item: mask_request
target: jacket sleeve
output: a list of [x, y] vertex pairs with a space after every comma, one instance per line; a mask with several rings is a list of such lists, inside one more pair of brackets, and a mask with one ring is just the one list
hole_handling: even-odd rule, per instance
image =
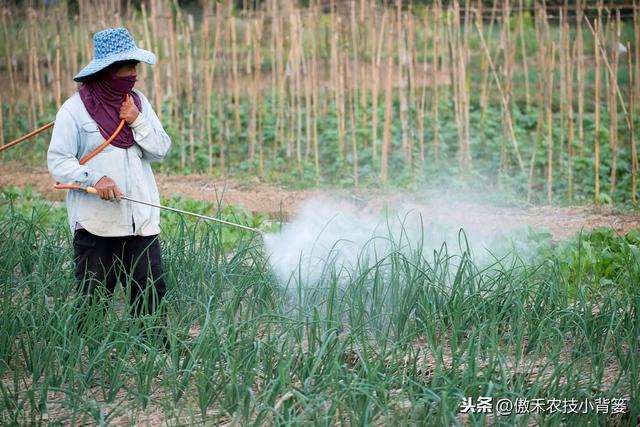
[[78, 184], [86, 186], [94, 186], [105, 175], [85, 165], [80, 165], [79, 161], [77, 157], [80, 150], [80, 142], [81, 136], [72, 115], [68, 109], [63, 106], [57, 114], [47, 155], [47, 162], [50, 175], [57, 181], [63, 184]]
[[149, 160], [162, 160], [165, 156], [170, 148], [171, 142], [170, 138], [163, 128], [159, 120], [150, 103], [144, 95], [139, 92], [136, 92], [140, 95], [142, 107], [142, 111], [131, 125], [136, 143], [139, 145], [143, 153], [143, 157]]

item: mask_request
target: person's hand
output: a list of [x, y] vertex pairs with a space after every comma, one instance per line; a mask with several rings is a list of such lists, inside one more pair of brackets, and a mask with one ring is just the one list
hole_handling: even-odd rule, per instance
[[120, 119], [123, 119], [130, 125], [136, 120], [139, 114], [139, 111], [136, 106], [131, 96], [127, 96], [121, 107], [119, 117], [120, 115]]
[[99, 196], [104, 200], [118, 200], [124, 195], [115, 182], [111, 178], [104, 176], [97, 182], [95, 187], [98, 192]]

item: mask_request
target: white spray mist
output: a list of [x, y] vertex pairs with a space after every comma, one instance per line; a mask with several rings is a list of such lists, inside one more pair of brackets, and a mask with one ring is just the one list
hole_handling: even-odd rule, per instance
[[[280, 233], [265, 236], [265, 244], [271, 267], [282, 284], [286, 284], [294, 280], [298, 286], [311, 287], [316, 286], [327, 267], [335, 268], [339, 278], [346, 280], [363, 260], [368, 260], [372, 263], [398, 250], [406, 253], [420, 246], [424, 254], [439, 250], [445, 243], [449, 255], [460, 254], [467, 249], [466, 243], [478, 262], [485, 258], [489, 263], [496, 255], [501, 256], [514, 247], [504, 241], [508, 224], [483, 221], [481, 215], [476, 215], [469, 205], [462, 205], [450, 199], [429, 197], [433, 201], [437, 200], [437, 209], [414, 201], [404, 201], [396, 207], [390, 207], [373, 212], [336, 198], [322, 197], [308, 200], [292, 221], [284, 226]], [[468, 240], [460, 243], [460, 229]]]

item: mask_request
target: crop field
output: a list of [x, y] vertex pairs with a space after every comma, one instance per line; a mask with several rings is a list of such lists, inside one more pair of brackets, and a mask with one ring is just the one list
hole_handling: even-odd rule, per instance
[[8, 2], [0, 4], [0, 147], [53, 120], [63, 101], [79, 89], [71, 78], [93, 57], [91, 35], [105, 27], [126, 26], [140, 47], [157, 53], [158, 63], [139, 66], [136, 87], [146, 94], [173, 142], [165, 161], [153, 164], [162, 205], [247, 226], [248, 230], [162, 210], [160, 238], [167, 294], [154, 314], [135, 316], [128, 301], [133, 278], [125, 273], [112, 294], [99, 287], [92, 304], [79, 294], [74, 272], [73, 241], [62, 191], [52, 189], [45, 163], [50, 130], [0, 153], [0, 426], [155, 425], [291, 426], [502, 425], [532, 426], [640, 425], [640, 213], [638, 205], [637, 102], [640, 97], [640, 4], [635, 2], [497, 0], [339, 1], [57, 0]]
[[[636, 101], [640, 96], [640, 12], [639, 6], [580, 1], [548, 3], [526, 0], [393, 2], [385, 6], [369, 1], [296, 4], [290, 1], [237, 4], [230, 2], [156, 0], [132, 2], [80, 0], [3, 7], [0, 41], [0, 69], [3, 79], [0, 144], [20, 136], [53, 119], [61, 103], [77, 89], [71, 78], [92, 58], [91, 34], [107, 26], [126, 26], [140, 46], [158, 54], [158, 64], [141, 66], [138, 87], [148, 96], [175, 145], [160, 169], [179, 174], [204, 173], [232, 177], [254, 177], [287, 185], [376, 188], [380, 182], [391, 187], [413, 189], [459, 182], [461, 186], [511, 193], [535, 203], [625, 203], [637, 200]], [[4, 153], [2, 159], [43, 164], [47, 138], [46, 134], [18, 151]]]
[[[521, 250], [526, 245], [526, 257], [520, 257], [516, 248], [501, 255], [475, 252], [466, 237], [425, 250], [428, 233], [381, 233], [386, 251], [360, 251], [352, 269], [328, 259], [313, 280], [294, 274], [283, 282], [270, 266], [263, 242], [222, 228], [166, 216], [163, 234], [164, 259], [169, 291], [161, 313], [141, 318], [130, 317], [121, 301], [124, 287], [94, 305], [82, 304], [76, 295], [71, 266], [70, 235], [63, 210], [34, 195], [5, 191], [0, 207], [1, 344], [0, 349], [0, 420], [3, 425], [52, 424], [158, 425], [228, 424], [241, 425], [442, 425], [480, 423], [567, 425], [631, 425], [640, 416], [638, 351], [640, 292], [640, 234], [635, 230], [622, 237], [607, 229], [598, 229], [550, 246], [547, 235], [531, 231], [515, 237]], [[559, 401], [557, 411], [513, 410], [511, 414], [461, 413], [462, 398], [525, 401]], [[262, 222], [228, 210], [222, 217], [256, 223]], [[264, 223], [268, 241], [277, 237], [280, 225]], [[207, 206], [191, 202], [191, 209], [207, 210]]]

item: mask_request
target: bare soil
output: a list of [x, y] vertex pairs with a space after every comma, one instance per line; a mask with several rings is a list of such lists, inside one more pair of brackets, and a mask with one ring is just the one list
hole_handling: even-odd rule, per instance
[[[306, 200], [319, 197], [328, 197], [364, 207], [368, 211], [376, 211], [385, 206], [400, 206], [418, 210], [431, 221], [441, 221], [463, 227], [480, 228], [491, 233], [507, 231], [528, 226], [549, 230], [555, 239], [571, 236], [582, 230], [586, 231], [599, 227], [609, 227], [622, 234], [640, 227], [640, 216], [636, 213], [624, 213], [614, 212], [611, 207], [596, 208], [579, 206], [573, 207], [542, 206], [527, 208], [500, 207], [458, 200], [446, 197], [431, 197], [423, 194], [371, 191], [363, 192], [344, 190], [329, 191], [316, 189], [292, 190], [256, 181], [247, 185], [234, 180], [202, 175], [175, 176], [156, 174], [159, 192], [166, 196], [177, 194], [183, 197], [223, 204], [240, 206], [254, 213], [265, 213], [273, 217], [288, 218], [294, 215]], [[52, 188], [52, 179], [45, 168], [30, 167], [11, 163], [0, 163], [0, 189], [9, 186], [24, 187], [30, 185], [34, 191], [53, 201], [63, 201], [65, 193]]]

